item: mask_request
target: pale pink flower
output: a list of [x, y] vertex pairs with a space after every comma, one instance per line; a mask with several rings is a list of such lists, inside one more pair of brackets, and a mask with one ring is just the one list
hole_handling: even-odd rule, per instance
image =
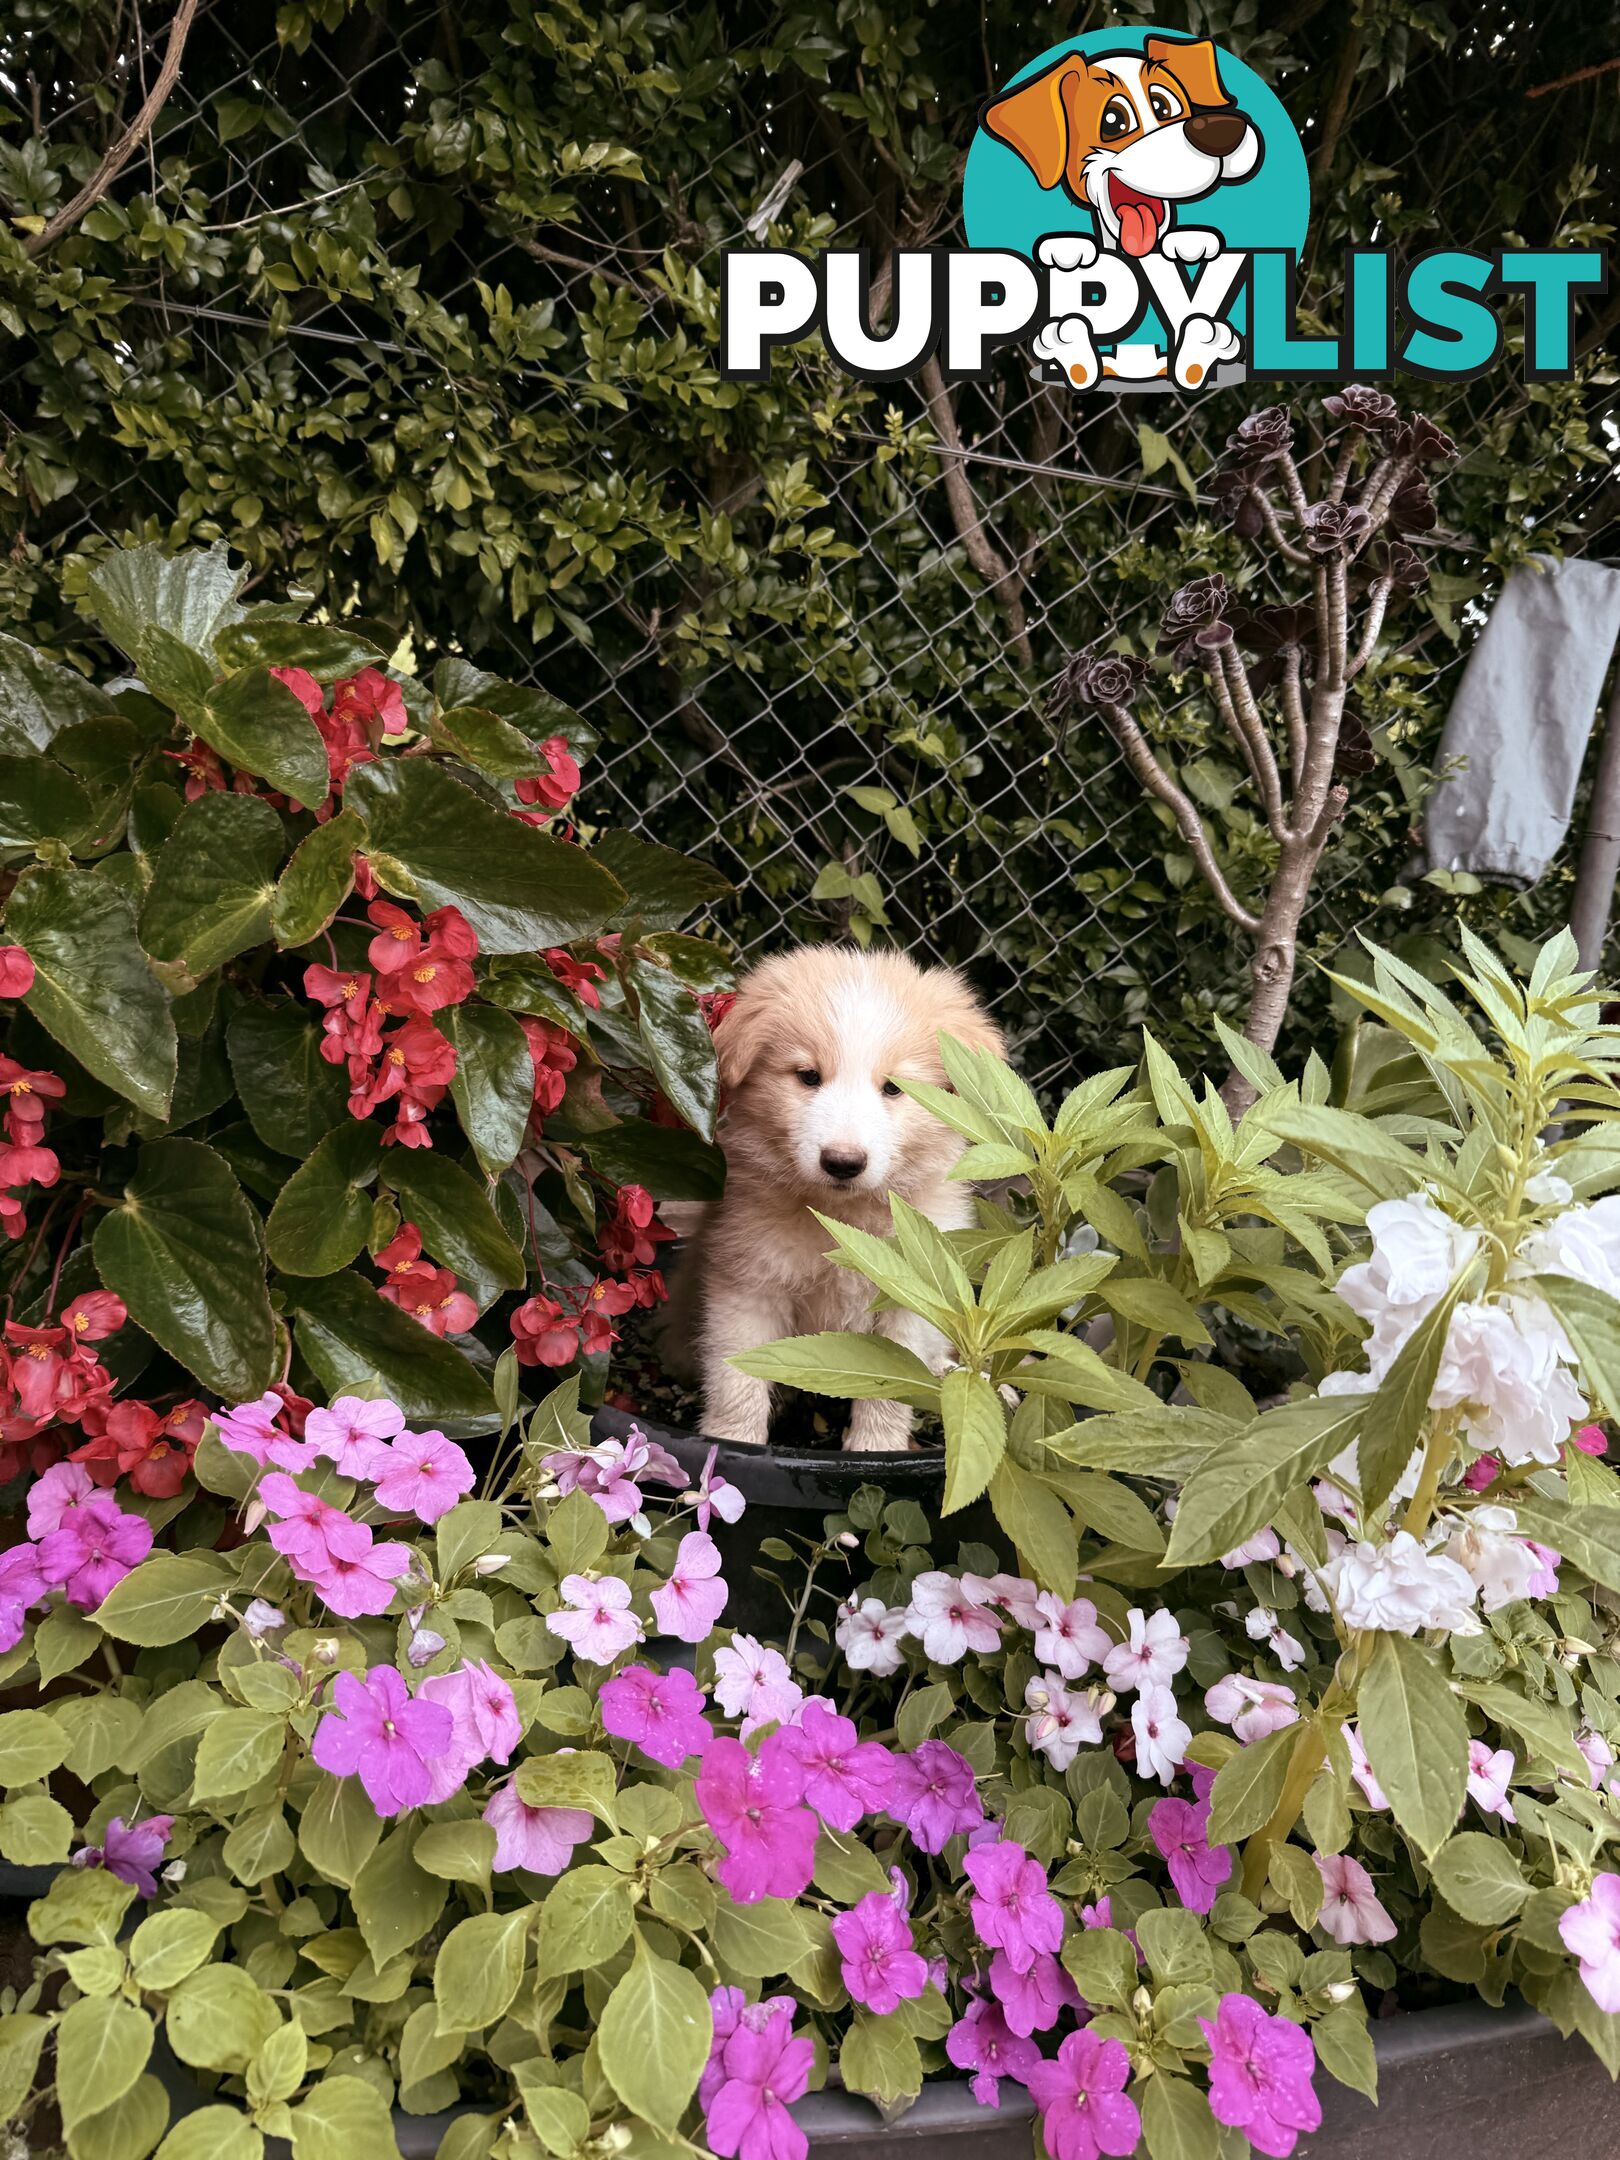
[[374, 1480], [377, 1503], [391, 1511], [412, 1513], [424, 1524], [432, 1525], [450, 1510], [477, 1482], [476, 1473], [462, 1448], [435, 1429], [420, 1434], [404, 1432], [379, 1454], [369, 1474]]
[[1055, 1669], [1066, 1681], [1083, 1678], [1094, 1662], [1101, 1663], [1114, 1649], [1111, 1636], [1098, 1624], [1096, 1607], [1091, 1600], [1080, 1596], [1066, 1603], [1050, 1592], [1041, 1592], [1036, 1602], [1040, 1622], [1034, 1634], [1034, 1654], [1042, 1663]]
[[908, 1631], [908, 1614], [904, 1608], [887, 1608], [880, 1599], [866, 1598], [857, 1602], [852, 1599], [841, 1606], [834, 1637], [852, 1671], [869, 1671], [879, 1678], [892, 1676], [905, 1662], [902, 1642]]
[[332, 1460], [341, 1476], [364, 1480], [374, 1475], [373, 1464], [387, 1452], [384, 1445], [404, 1430], [405, 1417], [398, 1405], [389, 1400], [340, 1395], [327, 1408], [311, 1410], [306, 1419], [304, 1438], [319, 1456]]
[[1507, 1796], [1515, 1764], [1513, 1753], [1505, 1748], [1493, 1752], [1486, 1741], [1474, 1739], [1469, 1744], [1468, 1794], [1484, 1812], [1498, 1815], [1511, 1824], [1516, 1822], [1515, 1810]]
[[1293, 1691], [1286, 1684], [1269, 1682], [1233, 1672], [1205, 1692], [1205, 1710], [1214, 1721], [1231, 1726], [1237, 1738], [1246, 1745], [1298, 1720], [1298, 1712]]
[[546, 1876], [560, 1875], [569, 1865], [574, 1847], [590, 1838], [594, 1821], [587, 1811], [572, 1808], [534, 1807], [524, 1802], [510, 1783], [492, 1794], [482, 1816], [498, 1835], [492, 1866], [497, 1873], [520, 1868]]
[[643, 1637], [641, 1624], [630, 1611], [631, 1595], [628, 1585], [614, 1576], [595, 1578], [573, 1573], [561, 1579], [560, 1589], [567, 1609], [545, 1615], [547, 1629], [571, 1644], [576, 1656], [590, 1663], [606, 1666]]
[[675, 1564], [666, 1584], [651, 1593], [651, 1604], [662, 1634], [693, 1644], [701, 1643], [713, 1629], [728, 1598], [728, 1588], [721, 1576], [721, 1555], [712, 1538], [701, 1529], [682, 1536]]
[[1141, 1690], [1132, 1708], [1131, 1720], [1136, 1743], [1136, 1764], [1143, 1776], [1154, 1776], [1168, 1787], [1184, 1758], [1191, 1735], [1190, 1729], [1179, 1717], [1173, 1695], [1168, 1687], [1151, 1686]]
[[1104, 1657], [1104, 1669], [1111, 1686], [1118, 1692], [1159, 1688], [1168, 1689], [1175, 1674], [1186, 1665], [1190, 1647], [1171, 1612], [1161, 1608], [1150, 1616], [1134, 1607], [1127, 1614], [1129, 1633], [1126, 1642], [1113, 1646]]
[[803, 1700], [803, 1691], [794, 1680], [783, 1654], [746, 1634], [734, 1633], [730, 1645], [715, 1651], [714, 1695], [725, 1715], [742, 1719], [741, 1731], [744, 1738], [763, 1724], [790, 1722]]
[[65, 1519], [99, 1489], [84, 1466], [76, 1462], [60, 1461], [46, 1469], [31, 1486], [27, 1500], [27, 1524], [29, 1537], [36, 1541], [61, 1527]]
[[1045, 1756], [1055, 1770], [1066, 1771], [1082, 1747], [1101, 1745], [1103, 1736], [1096, 1693], [1067, 1689], [1059, 1675], [1049, 1672], [1032, 1678], [1026, 1683], [1025, 1702], [1029, 1712], [1025, 1731], [1030, 1747]]
[[957, 1662], [970, 1651], [988, 1653], [998, 1649], [1002, 1624], [993, 1607], [975, 1600], [959, 1578], [935, 1569], [918, 1575], [912, 1583], [908, 1619], [909, 1631], [921, 1641], [925, 1654], [932, 1662], [948, 1664]]
[[1559, 1919], [1559, 1932], [1567, 1950], [1579, 1960], [1580, 1976], [1599, 2009], [1609, 2014], [1620, 2012], [1620, 1875], [1608, 1872], [1595, 1878], [1587, 1899], [1568, 1908]]
[[1377, 1896], [1373, 1881], [1364, 1866], [1349, 1853], [1330, 1855], [1314, 1855], [1323, 1882], [1324, 1898], [1318, 1924], [1341, 1946], [1387, 1942], [1393, 1938], [1398, 1930]]
[[1280, 1555], [1282, 1548], [1277, 1533], [1268, 1526], [1256, 1532], [1244, 1543], [1221, 1557], [1220, 1564], [1227, 1569], [1236, 1569], [1247, 1565], [1276, 1560]]
[[1353, 1724], [1345, 1726], [1344, 1731], [1351, 1762], [1352, 1775], [1371, 1807], [1377, 1811], [1386, 1812], [1390, 1811], [1390, 1803], [1373, 1771], [1357, 1726]]
[[1285, 1671], [1296, 1671], [1304, 1662], [1305, 1652], [1300, 1642], [1285, 1630], [1275, 1610], [1261, 1606], [1252, 1610], [1245, 1618], [1245, 1630], [1252, 1641], [1264, 1641]]

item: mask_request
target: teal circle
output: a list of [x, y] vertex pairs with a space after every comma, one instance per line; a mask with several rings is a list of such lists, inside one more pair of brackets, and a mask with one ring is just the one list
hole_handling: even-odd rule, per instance
[[[1218, 231], [1229, 248], [1240, 250], [1303, 249], [1309, 218], [1309, 176], [1304, 153], [1285, 107], [1258, 75], [1223, 47], [1215, 47], [1222, 84], [1260, 132], [1265, 151], [1258, 170], [1246, 180], [1223, 184], [1185, 209], [1178, 222]], [[1061, 187], [1043, 191], [1032, 171], [1010, 146], [989, 135], [980, 125], [970, 147], [963, 184], [964, 223], [970, 247], [1008, 249], [1033, 258], [1036, 242], [1051, 233], [1096, 233], [1093, 213], [1073, 202]], [[1085, 33], [1049, 48], [1002, 84], [1002, 94], [1040, 74], [1070, 53], [1092, 59], [1111, 53], [1140, 53], [1151, 36], [1183, 43], [1195, 41], [1149, 26]]]

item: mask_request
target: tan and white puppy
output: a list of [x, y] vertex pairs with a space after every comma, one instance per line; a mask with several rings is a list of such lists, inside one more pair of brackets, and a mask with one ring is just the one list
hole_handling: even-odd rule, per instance
[[[728, 1363], [733, 1356], [786, 1336], [829, 1330], [880, 1330], [938, 1367], [947, 1347], [934, 1329], [910, 1313], [870, 1311], [874, 1292], [864, 1278], [827, 1260], [830, 1239], [812, 1209], [881, 1235], [890, 1229], [889, 1195], [898, 1194], [946, 1230], [972, 1221], [972, 1193], [947, 1175], [964, 1147], [962, 1140], [899, 1089], [901, 1078], [944, 1082], [937, 1038], [945, 1033], [973, 1047], [1000, 1049], [1000, 1038], [961, 976], [943, 968], [922, 968], [901, 955], [824, 946], [772, 957], [748, 974], [714, 1038], [726, 1108], [720, 1125], [728, 1172], [724, 1198], [708, 1207], [682, 1271], [701, 1305], [696, 1321], [706, 1433], [715, 1438], [760, 1445], [768, 1438], [773, 1390]], [[853, 1408], [845, 1449], [890, 1450], [907, 1446], [912, 1412], [903, 1404], [861, 1400]]]

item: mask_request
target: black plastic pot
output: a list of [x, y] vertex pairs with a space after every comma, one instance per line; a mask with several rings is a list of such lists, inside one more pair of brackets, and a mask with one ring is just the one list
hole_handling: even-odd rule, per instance
[[[713, 1517], [708, 1529], [720, 1548], [731, 1595], [724, 1618], [727, 1625], [752, 1633], [780, 1631], [787, 1613], [780, 1592], [753, 1573], [763, 1542], [772, 1537], [819, 1536], [823, 1516], [844, 1511], [860, 1486], [879, 1486], [890, 1499], [912, 1499], [936, 1522], [944, 1487], [944, 1458], [938, 1450], [886, 1453], [845, 1453], [836, 1449], [755, 1448], [720, 1442], [714, 1469], [743, 1492], [748, 1508], [736, 1526]], [[633, 1426], [675, 1456], [695, 1483], [714, 1443], [700, 1435], [665, 1426], [644, 1416], [604, 1406], [593, 1414], [594, 1440], [627, 1439]], [[978, 1542], [1005, 1553], [1005, 1542], [988, 1507], [981, 1503], [950, 1517], [937, 1559], [947, 1566], [960, 1542]]]

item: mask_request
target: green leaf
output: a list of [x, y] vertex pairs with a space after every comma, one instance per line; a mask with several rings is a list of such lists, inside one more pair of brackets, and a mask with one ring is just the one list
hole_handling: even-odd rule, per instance
[[846, 2088], [867, 2095], [881, 2111], [892, 2111], [921, 2092], [923, 2066], [916, 2041], [896, 2017], [880, 2017], [865, 2009], [857, 2009], [839, 2053], [839, 2069]]
[[236, 603], [248, 570], [232, 568], [224, 545], [167, 555], [153, 543], [116, 549], [99, 562], [88, 580], [87, 605], [103, 632], [131, 658], [137, 658], [141, 632], [154, 624], [205, 656], [212, 653], [215, 636], [245, 613]]
[[106, 694], [74, 669], [52, 661], [42, 653], [11, 636], [0, 634], [0, 752], [23, 755], [48, 748], [57, 733], [81, 722], [116, 715], [116, 707]]
[[513, 1016], [480, 1000], [469, 1000], [436, 1016], [436, 1024], [456, 1050], [456, 1068], [450, 1089], [461, 1124], [485, 1175], [497, 1175], [511, 1164], [523, 1145], [533, 1096], [533, 1062], [523, 1030]]
[[1081, 1526], [1134, 1551], [1156, 1554], [1164, 1550], [1164, 1536], [1155, 1516], [1135, 1492], [1115, 1478], [1097, 1472], [1061, 1467], [1041, 1472], [1044, 1482], [1063, 1496], [1076, 1515]]
[[610, 1757], [597, 1752], [568, 1750], [552, 1754], [529, 1756], [519, 1764], [514, 1780], [517, 1792], [528, 1806], [587, 1810], [612, 1829], [618, 1826], [615, 1803], [616, 1769]]
[[433, 1981], [440, 2033], [480, 2031], [502, 2017], [514, 1998], [522, 1979], [533, 1911], [527, 1906], [505, 1913], [481, 1913], [460, 1922], [441, 1943], [434, 1960]]
[[1620, 1590], [1620, 1508], [1589, 1506], [1558, 1506], [1527, 1492], [1522, 1500], [1514, 1499], [1520, 1534], [1548, 1544], [1594, 1582], [1609, 1590]]
[[1098, 1293], [1105, 1305], [1126, 1320], [1189, 1345], [1207, 1345], [1212, 1339], [1193, 1305], [1169, 1284], [1155, 1277], [1119, 1278], [1116, 1274], [1102, 1283]]
[[434, 745], [497, 779], [517, 779], [549, 772], [550, 760], [528, 736], [499, 716], [469, 704], [438, 713], [432, 723], [431, 734]]
[[267, 1389], [276, 1367], [276, 1331], [264, 1278], [256, 1218], [222, 1157], [195, 1140], [172, 1138], [146, 1144], [120, 1206], [105, 1216], [94, 1234], [93, 1253], [103, 1283], [123, 1299], [136, 1323], [221, 1399], [249, 1400]]
[[1357, 1439], [1358, 1484], [1368, 1516], [1388, 1499], [1423, 1435], [1429, 1415], [1429, 1404], [1454, 1311], [1477, 1270], [1467, 1269], [1460, 1274], [1437, 1305], [1411, 1333], [1377, 1390], [1367, 1397]]
[[621, 2101], [640, 2119], [672, 2132], [677, 2128], [708, 2058], [713, 2031], [708, 1995], [694, 1975], [669, 1960], [652, 1955], [638, 1937], [631, 1967], [612, 1991], [597, 2026], [596, 2043], [601, 2069]]
[[722, 1899], [712, 1924], [712, 1945], [721, 1960], [740, 1974], [757, 1980], [786, 1972], [813, 1949], [813, 1940], [802, 1915], [794, 1906], [775, 1898], [763, 1898], [744, 1906]]
[[59, 1722], [46, 1712], [33, 1709], [17, 1709], [0, 1714], [0, 1786], [14, 1787], [43, 1780], [66, 1759], [71, 1741]]
[[494, 1416], [494, 1402], [488, 1386], [464, 1354], [382, 1298], [371, 1285], [347, 1270], [316, 1280], [290, 1280], [285, 1289], [296, 1318], [299, 1350], [330, 1397], [377, 1381], [412, 1422]]
[[638, 1004], [640, 1041], [666, 1098], [680, 1117], [706, 1141], [713, 1141], [718, 1102], [718, 1074], [711, 1033], [693, 994], [675, 974], [637, 951], [630, 963], [629, 976]]
[[277, 617], [248, 616], [220, 632], [214, 643], [221, 665], [231, 669], [256, 664], [302, 668], [326, 685], [370, 667], [382, 669], [387, 658], [375, 642], [344, 627], [300, 622]]
[[144, 2160], [158, 2142], [170, 2118], [169, 2096], [158, 2077], [149, 2073], [139, 2076], [131, 2087], [114, 2102], [82, 2120], [74, 2127], [68, 2143], [73, 2160]]
[[829, 1396], [903, 1401], [924, 1409], [938, 1408], [941, 1384], [918, 1355], [886, 1337], [872, 1333], [827, 1333], [787, 1338], [735, 1356], [729, 1361], [749, 1375]]
[[1271, 1817], [1281, 1797], [1293, 1751], [1302, 1736], [1297, 1722], [1242, 1747], [1219, 1769], [1211, 1793], [1211, 1814], [1207, 1832], [1210, 1845], [1234, 1844], [1262, 1827]]
[[1481, 1926], [1500, 1926], [1517, 1913], [1529, 1895], [1531, 1887], [1505, 1841], [1480, 1832], [1463, 1832], [1453, 1835], [1434, 1856], [1430, 1864], [1434, 1881], [1449, 1905], [1466, 1920]]
[[912, 1752], [950, 1716], [955, 1706], [956, 1697], [951, 1687], [942, 1682], [933, 1682], [912, 1690], [901, 1705], [897, 1719], [897, 1732], [902, 1748]]
[[707, 862], [680, 853], [627, 830], [615, 828], [598, 834], [591, 851], [592, 859], [615, 877], [626, 895], [620, 909], [625, 918], [635, 917], [647, 931], [671, 930], [696, 910], [729, 895], [734, 887]]
[[327, 1063], [319, 1054], [322, 1036], [315, 1010], [293, 998], [279, 998], [243, 1003], [231, 1016], [227, 1030], [227, 1053], [239, 1098], [257, 1137], [273, 1151], [303, 1161], [327, 1134], [348, 1120], [348, 1084], [343, 1068]]
[[151, 1915], [137, 1927], [129, 1945], [131, 1971], [141, 1988], [164, 1993], [174, 1987], [209, 1956], [220, 1930], [220, 1923], [199, 1910], [174, 1908]]
[[69, 846], [83, 838], [95, 814], [89, 794], [74, 776], [46, 756], [30, 753], [0, 753], [0, 848], [34, 848], [40, 841], [58, 841]]
[[347, 807], [325, 823], [316, 825], [298, 846], [277, 882], [271, 909], [271, 925], [277, 944], [285, 950], [305, 946], [327, 929], [352, 890], [354, 854], [365, 846], [366, 832], [364, 821]]
[[948, 1515], [976, 1500], [986, 1489], [1002, 1461], [1006, 1443], [1006, 1416], [996, 1388], [980, 1374], [959, 1367], [948, 1370], [940, 1381], [940, 1412], [945, 1434], [946, 1480], [941, 1512]]
[[173, 2053], [191, 2067], [242, 2072], [282, 2020], [272, 1999], [240, 1965], [216, 1963], [193, 1972], [169, 1995], [164, 2026]]
[[388, 2102], [374, 2084], [355, 2076], [329, 2075], [316, 2084], [288, 2118], [294, 2160], [380, 2160], [400, 2160]]
[[1465, 1685], [1465, 1698], [1479, 1707], [1488, 1718], [1519, 1737], [1534, 1755], [1539, 1755], [1548, 1765], [1585, 1786], [1589, 1770], [1577, 1746], [1567, 1717], [1538, 1701], [1531, 1701], [1506, 1684], [1470, 1682]]
[[488, 1881], [496, 1846], [496, 1834], [492, 1827], [479, 1819], [429, 1824], [417, 1836], [413, 1857], [419, 1867], [443, 1880], [480, 1884]]
[[210, 689], [200, 712], [190, 708], [185, 715], [194, 728], [231, 766], [266, 780], [273, 789], [288, 796], [294, 805], [312, 809], [324, 803], [330, 791], [327, 749], [300, 699], [265, 667], [241, 669]]
[[663, 1125], [644, 1119], [629, 1119], [585, 1138], [583, 1144], [593, 1167], [613, 1185], [638, 1184], [646, 1188], [655, 1200], [704, 1201], [720, 1198], [725, 1182], [725, 1157], [719, 1148], [688, 1128]]
[[1145, 2082], [1141, 2100], [1142, 2127], [1150, 2160], [1216, 2160], [1219, 2148], [1218, 2128], [1204, 2093], [1189, 2079], [1161, 2071]]
[[216, 791], [187, 804], [157, 856], [153, 878], [141, 911], [141, 940], [154, 958], [182, 966], [198, 979], [238, 953], [263, 942], [268, 932], [277, 871], [285, 849], [285, 831], [275, 811], [258, 798]]
[[197, 1753], [193, 1789], [198, 1801], [243, 1792], [274, 1771], [282, 1757], [287, 1735], [286, 1718], [281, 1712], [242, 1707], [225, 1709], [204, 1729]]
[[1377, 2062], [1364, 2008], [1359, 2002], [1337, 2005], [1312, 2023], [1311, 2033], [1321, 2063], [1336, 2080], [1376, 2101], [1378, 2090]]
[[382, 883], [429, 909], [457, 905], [478, 933], [484, 954], [529, 953], [599, 932], [624, 899], [619, 884], [584, 851], [498, 811], [431, 759], [379, 760], [355, 769], [346, 788], [346, 802], [366, 819], [370, 834], [368, 858]]
[[167, 1646], [196, 1635], [207, 1623], [232, 1578], [229, 1564], [219, 1555], [201, 1552], [172, 1553], [159, 1551], [136, 1567], [116, 1584], [93, 1615], [97, 1626], [117, 1639], [148, 1647]]
[[533, 2062], [518, 2064], [514, 2070], [528, 2119], [548, 2151], [564, 2160], [579, 2152], [587, 2143], [590, 2127], [590, 2111], [582, 2097], [566, 2087], [540, 2083], [532, 2073], [540, 2066]]
[[21, 1794], [0, 1806], [0, 1856], [16, 1865], [26, 1867], [59, 1865], [67, 1860], [73, 1833], [73, 1818], [64, 1806], [42, 1793]]
[[1372, 1657], [1358, 1692], [1358, 1727], [1375, 1775], [1390, 1801], [1397, 1822], [1410, 1833], [1426, 1856], [1432, 1855], [1453, 1831], [1464, 1804], [1468, 1763], [1468, 1731], [1462, 1707], [1447, 1680], [1437, 1654], [1410, 1637], [1381, 1632], [1374, 1637]]
[[0, 2122], [8, 2121], [19, 2109], [32, 2088], [44, 2042], [52, 2027], [51, 2020], [25, 2011], [0, 2014]]
[[5, 912], [6, 938], [26, 948], [37, 974], [25, 1004], [37, 1020], [90, 1074], [154, 1118], [167, 1118], [177, 1067], [177, 1037], [168, 1001], [140, 946], [131, 901], [106, 878], [78, 869], [35, 867], [20, 878]]
[[1185, 1484], [1167, 1548], [1166, 1565], [1189, 1566], [1217, 1559], [1267, 1524], [1288, 1495], [1313, 1477], [1355, 1437], [1366, 1402], [1363, 1397], [1310, 1398], [1268, 1411], [1235, 1438], [1218, 1446]]
[[605, 1866], [588, 1864], [571, 1868], [553, 1886], [542, 1904], [537, 1964], [542, 1977], [600, 1967], [620, 1949], [632, 1930], [633, 1913], [627, 1878]]
[[413, 1853], [414, 1834], [408, 1827], [393, 1829], [357, 1871], [351, 1892], [355, 1916], [375, 1966], [380, 1969], [402, 1951], [418, 1941], [435, 1925], [447, 1899], [446, 1883], [416, 1866]]
[[399, 1195], [403, 1213], [421, 1227], [425, 1251], [454, 1271], [482, 1311], [503, 1291], [521, 1288], [526, 1280], [524, 1258], [495, 1215], [484, 1187], [460, 1166], [437, 1151], [400, 1149], [390, 1165], [390, 1180]]
[[264, 2160], [264, 2135], [234, 2106], [206, 2105], [181, 2120], [165, 2137], [153, 2160]]
[[1612, 1414], [1620, 1414], [1620, 1302], [1601, 1290], [1568, 1277], [1549, 1275], [1535, 1277], [1523, 1287], [1546, 1300], [1562, 1323], [1579, 1360], [1582, 1377], [1600, 1407]]
[[348, 1889], [380, 1842], [382, 1826], [357, 1777], [341, 1779], [320, 1771], [299, 1820], [298, 1842], [306, 1860], [321, 1876]]
[[327, 1134], [282, 1187], [266, 1224], [265, 1237], [271, 1261], [286, 1274], [303, 1277], [327, 1276], [349, 1265], [365, 1247], [373, 1206], [371, 1189], [376, 1183], [382, 1156], [380, 1128], [370, 1121], [349, 1119]]
[[153, 2027], [144, 2013], [117, 1997], [85, 1998], [74, 2004], [63, 2014], [56, 2033], [57, 2064], [56, 2081], [58, 2103], [65, 2128], [70, 2131], [87, 2117], [109, 2108], [136, 2083], [152, 2051]]
[[1054, 1592], [1066, 1601], [1073, 1596], [1077, 1566], [1077, 1540], [1074, 1522], [1063, 1502], [1055, 1499], [1049, 1487], [1017, 1463], [1004, 1458], [989, 1484], [989, 1498], [998, 1523], [1013, 1543], [1021, 1561], [1042, 1588]]

